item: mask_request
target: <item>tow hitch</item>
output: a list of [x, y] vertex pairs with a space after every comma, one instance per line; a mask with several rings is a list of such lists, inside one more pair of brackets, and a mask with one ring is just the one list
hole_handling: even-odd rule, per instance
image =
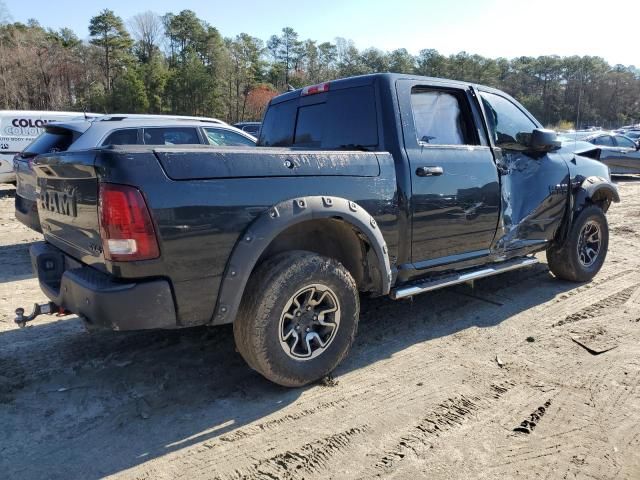
[[18, 308], [14, 311], [16, 315], [15, 320], [16, 324], [21, 328], [25, 328], [26, 323], [33, 320], [40, 315], [45, 314], [51, 315], [52, 314], [56, 314], [59, 316], [66, 315], [68, 312], [61, 307], [59, 307], [53, 302], [39, 304], [35, 303], [32, 313], [27, 316], [24, 315], [25, 311], [24, 308]]

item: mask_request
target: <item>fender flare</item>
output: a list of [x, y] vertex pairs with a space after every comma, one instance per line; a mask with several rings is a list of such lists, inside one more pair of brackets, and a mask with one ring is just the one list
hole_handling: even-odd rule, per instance
[[608, 179], [596, 176], [590, 176], [583, 180], [579, 186], [576, 193], [573, 208], [574, 213], [579, 212], [589, 200], [593, 199], [596, 195], [603, 194], [612, 202], [619, 203], [620, 199], [619, 193], [617, 187]]
[[560, 245], [564, 244], [573, 225], [574, 219], [578, 213], [582, 210], [589, 201], [602, 192], [610, 201], [605, 207], [605, 212], [611, 202], [620, 202], [620, 199], [617, 187], [608, 179], [597, 176], [591, 176], [586, 178], [577, 178], [574, 184], [573, 195], [569, 198], [570, 204], [566, 222], [564, 222], [556, 238], [555, 242]]
[[392, 275], [387, 245], [375, 220], [363, 207], [354, 202], [341, 197], [321, 196], [308, 196], [295, 198], [281, 202], [265, 211], [252, 222], [235, 245], [228, 262], [220, 284], [216, 306], [210, 324], [216, 325], [234, 322], [249, 278], [260, 257], [276, 237], [286, 229], [301, 222], [317, 219], [339, 218], [349, 224], [366, 237], [377, 257], [381, 280], [380, 293], [384, 296], [390, 292]]

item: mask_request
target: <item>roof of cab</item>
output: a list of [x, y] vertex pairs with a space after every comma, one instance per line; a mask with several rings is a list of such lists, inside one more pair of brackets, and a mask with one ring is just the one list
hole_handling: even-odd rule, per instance
[[[377, 82], [390, 89], [394, 87], [395, 83], [399, 80], [412, 80], [422, 82], [427, 85], [431, 84], [440, 87], [466, 88], [473, 87], [474, 89], [499, 95], [508, 99], [514, 103], [524, 111], [527, 111], [517, 100], [505, 92], [495, 88], [480, 84], [475, 83], [435, 77], [429, 77], [409, 74], [391, 73], [377, 73], [350, 77], [322, 82], [330, 84], [329, 91], [375, 84]], [[287, 92], [275, 97], [270, 101], [269, 105], [273, 105], [277, 104], [300, 97], [303, 89], [302, 88]], [[530, 119], [540, 126], [542, 125], [529, 113], [528, 115]]]
[[[409, 74], [391, 73], [376, 73], [349, 77], [323, 82], [331, 84], [331, 90], [356, 87], [360, 86], [371, 85], [377, 82], [390, 86], [398, 80], [402, 79], [417, 80], [436, 83], [440, 85], [444, 83], [451, 86], [464, 87], [473, 86], [473, 83], [433, 77], [428, 77]], [[303, 89], [301, 88], [287, 92], [275, 97], [271, 100], [271, 104], [276, 104], [299, 97]]]

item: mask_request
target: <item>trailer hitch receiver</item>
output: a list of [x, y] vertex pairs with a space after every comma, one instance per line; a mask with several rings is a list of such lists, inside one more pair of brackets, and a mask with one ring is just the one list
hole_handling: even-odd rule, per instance
[[42, 304], [35, 303], [31, 314], [26, 317], [24, 308], [17, 308], [15, 311], [16, 316], [15, 319], [16, 324], [21, 328], [25, 328], [26, 323], [33, 320], [40, 315], [45, 314], [51, 315], [52, 314], [63, 314], [66, 312], [51, 301], [47, 303], [40, 303]]

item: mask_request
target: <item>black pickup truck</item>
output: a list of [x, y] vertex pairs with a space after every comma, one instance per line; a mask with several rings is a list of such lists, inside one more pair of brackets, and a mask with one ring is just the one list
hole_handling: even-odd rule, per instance
[[[157, 147], [113, 147], [41, 155], [35, 159], [39, 197], [38, 209], [46, 242], [31, 247], [31, 258], [42, 289], [51, 301], [42, 310], [58, 309], [78, 314], [89, 326], [125, 330], [233, 324], [237, 348], [251, 367], [280, 385], [300, 386], [325, 376], [345, 357], [357, 331], [360, 294], [401, 298], [535, 264], [534, 252], [545, 251], [553, 275], [571, 281], [588, 281], [601, 269], [608, 248], [607, 208], [620, 199], [606, 166], [589, 157], [593, 152], [577, 152], [574, 143], [563, 144], [554, 133], [544, 129], [518, 102], [498, 90], [468, 83], [395, 74], [378, 74], [338, 80], [289, 92], [272, 99], [264, 118], [257, 148]], [[20, 324], [31, 318], [18, 314]]]

